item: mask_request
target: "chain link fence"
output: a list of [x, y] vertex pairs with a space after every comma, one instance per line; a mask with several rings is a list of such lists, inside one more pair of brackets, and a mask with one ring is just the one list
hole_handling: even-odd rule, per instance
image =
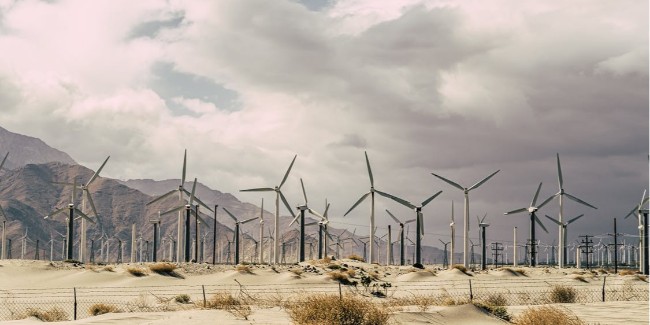
[[[0, 320], [20, 319], [33, 316], [43, 319], [49, 317], [53, 320], [65, 320], [80, 319], [107, 312], [154, 312], [183, 310], [210, 307], [212, 297], [225, 294], [236, 297], [248, 305], [262, 308], [280, 306], [298, 299], [306, 294], [332, 294], [337, 295], [350, 294], [392, 304], [402, 304], [453, 305], [471, 302], [489, 302], [504, 306], [541, 304], [557, 302], [591, 303], [605, 301], [648, 301], [648, 284], [642, 280], [601, 277], [587, 282], [572, 279], [560, 278], [515, 280], [488, 280], [471, 278], [460, 280], [438, 279], [430, 281], [420, 281], [392, 283], [377, 281], [364, 285], [342, 285], [334, 281], [320, 282], [298, 282], [294, 284], [241, 284], [235, 280], [230, 285], [195, 285], [116, 287], [91, 287], [40, 289], [20, 289], [0, 290]], [[564, 302], [557, 299], [569, 299]]]

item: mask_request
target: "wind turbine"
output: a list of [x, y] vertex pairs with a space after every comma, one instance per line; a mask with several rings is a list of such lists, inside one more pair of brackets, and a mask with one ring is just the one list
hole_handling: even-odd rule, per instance
[[[566, 197], [572, 200], [581, 204], [592, 208], [597, 209], [596, 207], [570, 194], [565, 192], [563, 185], [563, 180], [560, 162], [559, 153], [557, 155], [556, 153], [558, 174], [559, 192], [554, 195], [554, 196], [559, 198], [559, 203], [560, 209], [559, 211], [558, 224], [564, 224], [563, 213], [563, 197], [567, 196]], [[565, 243], [566, 236], [563, 234], [565, 227], [559, 226], [559, 260], [558, 262], [559, 268], [563, 268], [566, 263], [566, 241]]]
[[400, 265], [405, 265], [405, 242], [404, 225], [411, 223], [416, 221], [416, 219], [411, 219], [404, 222], [401, 221], [397, 218], [387, 209], [386, 210], [386, 211], [391, 218], [396, 222], [399, 224], [400, 228], [399, 234], [400, 242]]
[[279, 248], [279, 220], [280, 198], [285, 206], [289, 211], [291, 215], [295, 218], [295, 214], [284, 196], [281, 191], [281, 188], [286, 181], [294, 163], [298, 155], [295, 155], [280, 184], [281, 185], [276, 186], [273, 188], [268, 187], [266, 188], [255, 188], [251, 189], [241, 190], [241, 192], [265, 192], [272, 191], [276, 193], [276, 204], [274, 232], [277, 235], [274, 237], [273, 246], [274, 264], [280, 263]]
[[[576, 221], [585, 215], [583, 214], [582, 214], [578, 216], [569, 220], [569, 221], [561, 223], [558, 221], [547, 215], [544, 216], [546, 217], [554, 223], [558, 225], [562, 230], [561, 234], [562, 233], [564, 237], [562, 239], [564, 243], [566, 243], [567, 237], [567, 229], [568, 225]], [[559, 251], [561, 252], [561, 244], [558, 250]], [[560, 263], [561, 259], [559, 259], [558, 264]]]
[[[86, 183], [80, 185], [75, 182], [71, 183], [67, 182], [52, 182], [55, 184], [67, 186], [72, 186], [82, 191], [82, 196], [81, 211], [87, 214], [91, 214], [87, 211], [86, 204], [87, 201], [90, 205], [92, 214], [99, 222], [101, 227], [101, 222], [93, 201], [92, 197], [90, 193], [89, 188], [90, 184], [99, 176], [99, 174], [106, 164], [110, 157], [109, 155], [104, 161], [100, 167]], [[85, 258], [85, 254], [87, 243], [86, 235], [87, 237], [86, 222], [85, 224], [86, 219], [82, 217], [81, 222], [80, 236], [79, 253], [79, 261], [84, 262]]]
[[[184, 154], [182, 170], [181, 181], [180, 185], [175, 189], [171, 190], [146, 204], [148, 206], [165, 198], [173, 194], [178, 192], [179, 198], [180, 203], [183, 204], [183, 194], [190, 196], [191, 193], [186, 190], [184, 186], [186, 178], [187, 152], [185, 148]], [[175, 210], [173, 211], [178, 211], [177, 224], [176, 257], [179, 262], [182, 255], [183, 246], [183, 229], [182, 214], [181, 209]], [[199, 204], [207, 208], [209, 211], [214, 212], [212, 209], [205, 204], [198, 198], [194, 196], [194, 200]], [[186, 226], [189, 227], [189, 221], [186, 220]], [[185, 232], [187, 233], [190, 231], [186, 230]], [[185, 241], [189, 243], [189, 239]]]
[[308, 207], [308, 201], [304, 185], [302, 178], [300, 178], [301, 187], [305, 201], [304, 205], [301, 205], [297, 207], [300, 212], [300, 214], [294, 217], [294, 218], [289, 225], [290, 226], [300, 218], [299, 223], [300, 229], [299, 256], [298, 261], [302, 263], [305, 259], [305, 211], [307, 211], [311, 214], [323, 218], [320, 214]]
[[644, 190], [640, 203], [631, 210], [624, 218], [625, 219], [631, 215], [635, 215], [638, 219], [639, 239], [639, 246], [640, 250], [639, 257], [639, 269], [642, 273], [647, 275], [649, 266], [648, 265], [649, 260], [648, 251], [648, 209], [643, 209], [644, 205], [650, 200], [650, 197], [646, 196], [646, 190]]
[[[455, 230], [454, 209], [454, 203], [452, 200], [451, 211], [451, 220], [450, 227], [451, 233], [450, 250], [450, 254], [452, 263], [448, 265], [450, 269], [453, 268], [453, 264], [455, 247]], [[475, 264], [473, 262], [473, 248], [474, 246], [470, 239], [472, 257], [471, 255], [471, 264]]]
[[259, 228], [259, 251], [259, 264], [263, 264], [264, 262], [264, 243], [263, 239], [264, 239], [263, 233], [264, 227], [264, 217], [263, 219], [264, 211], [264, 201], [263, 197], [261, 201]]
[[27, 238], [28, 228], [25, 228], [25, 231], [24, 236], [20, 237], [21, 243], [21, 255], [20, 260], [24, 259], [24, 255], [26, 254], [27, 246]]
[[[548, 231], [540, 220], [536, 215], [536, 211], [538, 210], [552, 200], [556, 196], [551, 196], [540, 204], [536, 205], [537, 200], [542, 186], [542, 182], [540, 182], [536, 192], [533, 197], [529, 207], [525, 208], [522, 208], [503, 213], [505, 215], [514, 214], [526, 211], [529, 213], [530, 219], [530, 237], [531, 243], [534, 243], [536, 239], [535, 234], [535, 223], [539, 224], [546, 233], [548, 233]], [[534, 267], [537, 265], [536, 254], [536, 248], [534, 244], [532, 244], [530, 252], [530, 266]]]
[[468, 249], [469, 241], [469, 231], [470, 227], [469, 218], [469, 198], [468, 194], [470, 191], [479, 187], [496, 174], [501, 170], [498, 170], [468, 188], [462, 186], [455, 182], [433, 173], [431, 174], [456, 188], [460, 189], [464, 194], [464, 232], [463, 247], [464, 251], [463, 256], [463, 266], [468, 269], [468, 263], [469, 253]]
[[[191, 253], [190, 252], [191, 245], [190, 242], [190, 217], [193, 212], [196, 218], [204, 225], [208, 225], [192, 208], [194, 200], [195, 201], [209, 210], [212, 211], [209, 207], [201, 202], [195, 195], [196, 188], [197, 178], [195, 178], [193, 184], [191, 193], [189, 194], [189, 198], [187, 202], [176, 207], [168, 211], [161, 213], [160, 216], [161, 216], [185, 209], [186, 214], [185, 223], [185, 239], [184, 248], [185, 254], [184, 258], [185, 262], [189, 262]], [[180, 254], [176, 257], [180, 262]], [[181, 246], [179, 242], [177, 246]], [[151, 202], [150, 203], [154, 202], [155, 200]], [[161, 198], [155, 199], [157, 200]]]
[[416, 233], [418, 234], [416, 237], [416, 253], [415, 264], [421, 264], [421, 240], [424, 235], [424, 229], [422, 209], [425, 206], [443, 192], [440, 191], [423, 201], [420, 206], [416, 206], [405, 200], [389, 194], [384, 193], [383, 195], [409, 208], [414, 210], [416, 213]]
[[411, 204], [401, 199], [391, 195], [375, 189], [374, 184], [374, 180], [369, 161], [368, 157], [367, 152], [364, 151], [367, 167], [370, 183], [370, 191], [360, 197], [360, 199], [343, 215], [345, 216], [348, 214], [357, 206], [369, 196], [371, 197], [370, 224], [370, 242], [369, 249], [370, 259], [370, 263], [376, 263], [374, 246], [375, 230], [375, 193], [379, 194], [385, 197], [390, 198], [400, 203], [405, 204]]
[[234, 236], [235, 244], [235, 265], [239, 264], [239, 254], [240, 234], [240, 225], [242, 225], [258, 218], [258, 217], [247, 219], [243, 221], [239, 221], [233, 214], [224, 207], [223, 209], [235, 222]]
[[445, 242], [439, 239], [439, 240], [444, 246], [443, 264], [443, 268], [447, 267], [450, 269], [452, 269], [453, 261], [453, 257], [451, 263], [449, 263], [448, 254], [447, 248], [450, 243], [451, 242]]

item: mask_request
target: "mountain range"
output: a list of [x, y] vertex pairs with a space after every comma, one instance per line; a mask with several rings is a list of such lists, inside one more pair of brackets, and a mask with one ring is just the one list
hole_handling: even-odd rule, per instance
[[[40, 259], [49, 259], [51, 252], [55, 259], [61, 259], [63, 236], [66, 230], [64, 214], [48, 216], [51, 212], [72, 202], [88, 214], [91, 208], [82, 206], [81, 191], [73, 192], [71, 186], [58, 185], [52, 182], [86, 183], [95, 172], [78, 164], [67, 154], [49, 146], [39, 139], [10, 132], [0, 127], [0, 155], [9, 154], [5, 167], [0, 172], [0, 203], [7, 216], [6, 235], [11, 241], [11, 258], [35, 258], [38, 241]], [[88, 187], [99, 215], [95, 223], [88, 226], [88, 244], [92, 249], [96, 261], [105, 260], [112, 262], [117, 259], [116, 243], [119, 238], [123, 243], [123, 262], [130, 259], [130, 242], [132, 225], [135, 224], [138, 240], [138, 251], [143, 248], [142, 256], [152, 256], [144, 251], [147, 241], [151, 242], [153, 234], [151, 220], [158, 219], [159, 212], [167, 211], [181, 204], [177, 195], [172, 195], [151, 205], [146, 204], [157, 197], [179, 187], [181, 179], [153, 180], [149, 179], [121, 180], [106, 178], [100, 176]], [[229, 244], [233, 237], [234, 221], [221, 209], [226, 208], [241, 220], [260, 216], [261, 208], [252, 204], [241, 202], [234, 195], [214, 190], [197, 182], [196, 195], [210, 207], [219, 206], [216, 213], [217, 241], [217, 261], [225, 261]], [[170, 259], [169, 251], [177, 231], [177, 212], [160, 217], [160, 228], [164, 247], [159, 247], [158, 258]], [[257, 250], [254, 240], [259, 240], [259, 221], [255, 220], [242, 226], [243, 237], [242, 260], [252, 262]], [[287, 242], [285, 262], [296, 261], [296, 242], [299, 235], [296, 225], [289, 227], [292, 217], [284, 216], [280, 218], [280, 229], [286, 230], [282, 235], [282, 241]], [[212, 261], [212, 234], [214, 214], [201, 207], [201, 214], [206, 223], [200, 228], [204, 238], [205, 261]], [[348, 241], [343, 248], [342, 256], [353, 254], [362, 255], [362, 246], [358, 236], [346, 230], [336, 228], [329, 225], [330, 234], [345, 237], [354, 237], [358, 241]], [[264, 210], [265, 261], [269, 258], [270, 237], [274, 218], [272, 213]], [[424, 261], [441, 263], [444, 255], [443, 251], [435, 247], [423, 246]], [[387, 249], [383, 241], [379, 249], [379, 261], [385, 262]], [[316, 241], [312, 239], [313, 244], [306, 248], [308, 257], [315, 257]], [[307, 227], [308, 234], [315, 238], [318, 226]], [[394, 244], [394, 260], [399, 261], [399, 244]], [[113, 247], [106, 255], [100, 248], [102, 241], [104, 248]], [[187, 181], [183, 188], [190, 189], [193, 185]], [[77, 221], [75, 238], [78, 238], [79, 226]], [[328, 254], [336, 252], [333, 245]], [[317, 221], [309, 217], [307, 223]], [[196, 232], [192, 226], [192, 239]], [[266, 208], [271, 207], [272, 203], [268, 201]], [[394, 230], [394, 240], [398, 236]]]

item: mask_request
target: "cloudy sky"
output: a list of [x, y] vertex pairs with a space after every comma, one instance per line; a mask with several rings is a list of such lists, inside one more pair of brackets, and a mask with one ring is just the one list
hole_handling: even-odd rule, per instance
[[[566, 191], [600, 208], [594, 211], [570, 201], [564, 206], [567, 216], [587, 215], [569, 228], [570, 241], [580, 234], [600, 235], [611, 231], [612, 217], [623, 217], [639, 200], [648, 183], [648, 2], [639, 0], [463, 1], [284, 0], [181, 1], [0, 0], [0, 125], [12, 131], [38, 137], [94, 170], [108, 154], [112, 156], [102, 175], [115, 178], [180, 178], [183, 148], [188, 150], [188, 176], [247, 202], [259, 203], [260, 193], [239, 193], [244, 188], [278, 185], [294, 154], [299, 155], [284, 190], [292, 205], [300, 204], [299, 177], [304, 179], [312, 207], [320, 210], [328, 197], [337, 227], [357, 228], [357, 233], [368, 233], [368, 202], [343, 219], [339, 218], [369, 187], [363, 151], [368, 150], [377, 188], [418, 203], [439, 190], [445, 191], [425, 209], [427, 244], [447, 238], [451, 201], [456, 203], [457, 224], [462, 214], [462, 192], [431, 176], [432, 171], [468, 187], [499, 168], [501, 172], [471, 194], [472, 237], [477, 237], [475, 216], [489, 214], [488, 240], [511, 241], [512, 226], [519, 227], [521, 241], [528, 227], [527, 215], [503, 216], [503, 212], [527, 206], [539, 182], [544, 182], [540, 196], [545, 198], [558, 191], [555, 153], [561, 154]], [[383, 210], [387, 207], [404, 220], [414, 213], [378, 197], [377, 222], [383, 227], [390, 221]], [[634, 219], [619, 222], [625, 233], [636, 234]], [[555, 200], [540, 211], [557, 217], [558, 205]], [[546, 222], [551, 234], [540, 237], [548, 243], [557, 238], [557, 228]]]

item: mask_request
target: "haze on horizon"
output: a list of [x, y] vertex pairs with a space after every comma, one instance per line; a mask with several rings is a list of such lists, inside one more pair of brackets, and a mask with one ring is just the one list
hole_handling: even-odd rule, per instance
[[[499, 168], [501, 172], [471, 195], [472, 237], [478, 230], [473, 216], [488, 213], [488, 239], [512, 240], [512, 226], [518, 226], [520, 241], [527, 237], [527, 215], [503, 216], [503, 212], [527, 206], [539, 182], [543, 182], [541, 200], [558, 191], [555, 153], [560, 153], [566, 190], [600, 209], [592, 210], [567, 202], [566, 216], [587, 215], [569, 228], [569, 242], [584, 233], [598, 235], [611, 232], [612, 217], [619, 217], [620, 232], [636, 234], [635, 219], [620, 220], [637, 203], [648, 184], [648, 3], [644, 1], [480, 1], [404, 0], [378, 4], [370, 0], [240, 1], [35, 1], [1, 0], [0, 5], [0, 126], [15, 132], [39, 138], [90, 168], [97, 168], [108, 154], [112, 157], [101, 176], [123, 179], [179, 179], [183, 150], [188, 148], [188, 177], [257, 205], [261, 194], [239, 193], [242, 188], [277, 186], [295, 153], [299, 156], [283, 191], [293, 206], [303, 203], [298, 178], [303, 177], [313, 209], [322, 210], [326, 198], [332, 203], [331, 216], [340, 217], [369, 187], [363, 152], [367, 149], [377, 188], [417, 204], [440, 189], [444, 192], [424, 209], [427, 244], [437, 246], [438, 239], [448, 235], [451, 200], [456, 202], [457, 225], [462, 215], [462, 193], [432, 176], [433, 172], [468, 186]], [[358, 228], [357, 233], [367, 232], [369, 202], [344, 219], [335, 218], [338, 227]], [[377, 222], [381, 227], [389, 223], [386, 207], [405, 220], [413, 216], [411, 211], [378, 197]], [[557, 239], [557, 227], [545, 222], [550, 234], [537, 233], [546, 244]], [[539, 213], [557, 217], [558, 205], [552, 201]]]

